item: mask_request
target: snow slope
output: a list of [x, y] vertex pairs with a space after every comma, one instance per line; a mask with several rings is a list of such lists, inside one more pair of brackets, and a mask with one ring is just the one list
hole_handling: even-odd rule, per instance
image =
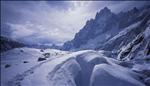
[[[8, 81], [9, 81], [14, 77], [21, 75], [19, 74], [23, 74], [25, 75], [31, 72], [29, 71], [32, 69], [38, 68], [36, 67], [44, 62], [38, 62], [38, 58], [40, 57], [44, 57], [43, 53], [51, 53], [51, 54], [48, 59], [49, 60], [51, 60], [59, 56], [63, 56], [61, 55], [65, 54], [69, 52], [58, 51], [60, 50], [48, 49], [43, 51], [45, 52], [41, 52], [41, 50], [39, 49], [27, 48], [23, 47], [25, 48], [17, 48], [12, 50], [6, 51], [8, 52], [1, 53], [1, 85], [4, 86], [6, 85]], [[6, 67], [6, 65], [10, 65], [10, 67]], [[56, 56], [56, 53], [60, 53], [58, 54]]]
[[96, 65], [94, 69], [92, 74], [93, 74], [91, 77], [91, 82], [90, 86], [100, 86], [98, 85], [105, 86], [145, 86], [145, 85], [139, 82], [139, 81], [132, 77], [133, 75], [130, 74], [130, 71], [126, 70], [125, 69], [120, 67], [118, 69], [118, 66], [113, 66], [106, 64], [99, 64], [101, 65]]
[[12, 38], [3, 37], [5, 36], [0, 36], [0, 40], [1, 48], [0, 53], [5, 51], [10, 50], [15, 48], [24, 47], [26, 45], [22, 43], [21, 43], [11, 39]]
[[[97, 86], [101, 85], [106, 86], [119, 86], [118, 81], [123, 83], [125, 84], [120, 86], [124, 86], [130, 85], [135, 86], [145, 86], [141, 80], [139, 79], [141, 75], [128, 68], [123, 68], [125, 67], [120, 66], [120, 61], [114, 60], [116, 59], [106, 57], [103, 51], [86, 50], [73, 52], [62, 51], [53, 49], [48, 49], [44, 50], [29, 48], [18, 48], [2, 53], [1, 64], [1, 86]], [[38, 61], [39, 57], [46, 58], [46, 59], [42, 61]], [[44, 56], [47, 52], [49, 56]], [[105, 66], [99, 66], [103, 64], [107, 65]], [[5, 67], [8, 63], [10, 66]], [[109, 79], [113, 79], [114, 81], [113, 82]], [[107, 85], [106, 83], [104, 84], [105, 81], [107, 81]], [[103, 71], [104, 72], [99, 72], [99, 71]], [[106, 78], [107, 75], [107, 80]]]

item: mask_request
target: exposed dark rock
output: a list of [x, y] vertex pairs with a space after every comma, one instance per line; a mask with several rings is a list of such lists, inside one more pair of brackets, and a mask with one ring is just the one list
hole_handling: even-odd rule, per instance
[[42, 49], [39, 51], [44, 52], [44, 50]]
[[23, 61], [23, 63], [30, 63], [27, 61]]
[[25, 52], [22, 50], [20, 50], [20, 52]]
[[48, 58], [50, 55], [50, 53], [44, 53], [43, 56], [44, 54], [45, 58]]
[[5, 68], [8, 68], [12, 66], [8, 64], [7, 64], [6, 63]]
[[150, 76], [148, 79], [147, 77], [144, 81], [146, 85], [146, 86], [150, 86]]
[[40, 58], [42, 57], [38, 58], [38, 61], [43, 61], [47, 59], [45, 58]]
[[124, 67], [132, 68], [134, 64], [132, 62], [128, 61], [127, 63], [127, 61], [123, 61], [118, 64]]

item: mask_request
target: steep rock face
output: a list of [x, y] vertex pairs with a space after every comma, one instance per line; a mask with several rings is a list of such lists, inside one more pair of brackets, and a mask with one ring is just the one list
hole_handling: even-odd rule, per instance
[[121, 48], [119, 52], [118, 57], [117, 59], [122, 61], [124, 62], [128, 62], [133, 63], [130, 65], [134, 66], [132, 68], [132, 70], [141, 74], [144, 76], [143, 79], [144, 83], [148, 86], [150, 85], [149, 82], [150, 81], [146, 81], [150, 78], [150, 63], [149, 65], [150, 61], [150, 19], [147, 23], [147, 26], [145, 30], [137, 35], [133, 40], [126, 45]]
[[76, 49], [98, 49], [102, 47], [104, 43], [116, 35], [121, 31], [125, 29], [125, 27], [127, 27], [139, 21], [143, 20], [144, 17], [147, 16], [148, 12], [148, 7], [141, 9], [134, 8], [131, 10], [127, 12], [120, 12], [119, 14], [115, 14], [110, 11], [111, 10], [106, 7], [105, 8], [101, 10], [101, 11], [97, 13], [95, 19], [92, 19], [86, 22], [85, 26], [75, 35], [74, 39], [63, 44], [65, 45], [63, 46], [65, 50]]
[[22, 47], [26, 46], [24, 44], [17, 42], [2, 36], [0, 36], [0, 37], [1, 51], [0, 52], [2, 52], [15, 48]]
[[[110, 11], [106, 6], [105, 8], [101, 10], [101, 11], [97, 13], [95, 19], [92, 19], [86, 22], [86, 24], [83, 28], [83, 29], [80, 30], [79, 33], [76, 34], [74, 39], [69, 42], [65, 43], [64, 46], [66, 46], [70, 45], [71, 47], [72, 49], [72, 47], [77, 48], [81, 47], [81, 45], [83, 45], [87, 43], [90, 39], [93, 39], [98, 36], [101, 35], [102, 38], [103, 34], [104, 33], [111, 33], [107, 31], [110, 30], [114, 31], [115, 34], [114, 28], [118, 28], [118, 25], [117, 20], [118, 20], [116, 15]], [[103, 39], [100, 39], [104, 41], [108, 38], [104, 38], [103, 36]]]
[[143, 58], [146, 57], [150, 55], [150, 38], [149, 40], [150, 36], [150, 20], [148, 23], [147, 29], [146, 27], [145, 31], [141, 32], [139, 35], [138, 34], [136, 38], [125, 46], [124, 45], [122, 49], [121, 47], [118, 57], [119, 60], [126, 60], [139, 59], [137, 58], [141, 59], [145, 59]]
[[109, 50], [109, 51], [113, 50], [117, 50], [121, 48], [123, 46], [125, 46], [135, 38], [136, 38], [136, 36], [145, 30], [148, 25], [148, 23], [147, 23], [150, 19], [150, 15], [148, 12], [147, 16], [144, 17], [143, 20], [140, 21], [136, 23], [129, 26], [122, 31], [118, 33], [120, 34], [118, 34], [102, 45], [98, 47], [100, 48], [96, 48], [98, 49]]

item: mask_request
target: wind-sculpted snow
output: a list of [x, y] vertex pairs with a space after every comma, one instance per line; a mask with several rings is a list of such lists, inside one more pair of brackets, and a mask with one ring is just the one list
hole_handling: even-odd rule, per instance
[[[36, 68], [32, 69], [29, 70], [27, 74], [27, 72], [25, 73], [23, 73], [18, 76], [14, 77], [14, 79], [13, 79], [9, 82], [14, 82], [16, 83], [11, 85], [14, 86], [20, 86], [18, 85], [25, 86], [34, 86], [32, 85], [41, 86], [50, 86], [48, 85], [52, 86], [55, 86], [55, 85], [56, 84], [56, 86], [58, 85], [58, 84], [54, 83], [57, 82], [58, 82], [58, 83], [62, 81], [63, 79], [58, 80], [56, 81], [55, 78], [57, 78], [56, 79], [60, 77], [57, 77], [57, 71], [61, 70], [62, 65], [65, 64], [65, 63], [70, 61], [70, 59], [75, 58], [73, 57], [81, 53], [87, 52], [89, 51], [80, 51], [82, 52], [77, 52], [70, 54], [57, 58], [56, 58], [52, 60], [47, 60], [43, 62], [41, 63], [43, 64], [37, 65], [36, 64]], [[29, 71], [33, 71], [31, 75]], [[61, 72], [63, 73], [59, 73], [63, 75], [65, 73]], [[69, 80], [71, 79], [67, 78], [66, 77], [66, 81], [67, 79]], [[53, 79], [54, 77], [54, 80], [49, 80], [52, 79]], [[21, 77], [21, 81], [20, 79], [19, 77]], [[70, 83], [67, 84], [70, 85], [71, 81]], [[73, 66], [69, 67], [72, 68], [72, 67]], [[56, 75], [56, 77], [54, 76]], [[74, 72], [73, 73], [74, 75]]]
[[[111, 58], [109, 58], [104, 55], [103, 51], [86, 50], [74, 52], [69, 52], [53, 50], [44, 50], [44, 52], [38, 49], [22, 48], [20, 49], [24, 51], [25, 52], [20, 52], [19, 48], [5, 53], [9, 54], [8, 53], [13, 57], [13, 53], [12, 55], [11, 52], [16, 53], [21, 53], [19, 54], [22, 55], [26, 52], [31, 60], [28, 59], [29, 63], [23, 63], [19, 66], [15, 67], [15, 65], [11, 64], [11, 66], [7, 68], [2, 67], [2, 78], [2, 86], [91, 86], [103, 85], [103, 83], [99, 83], [97, 84], [97, 79], [101, 78], [100, 77], [105, 79], [105, 75], [109, 74], [108, 78], [108, 82], [106, 86], [110, 86], [116, 85], [117, 82], [120, 81], [124, 83], [126, 85], [130, 84], [139, 86], [143, 86], [144, 85], [140, 83], [139, 77], [141, 77], [140, 75], [127, 68], [124, 68], [118, 65], [121, 62]], [[46, 57], [46, 60], [38, 62], [37, 60], [38, 58], [39, 57], [44, 56], [42, 55], [49, 52], [49, 53], [54, 56], [48, 57]], [[104, 68], [103, 67], [99, 69], [99, 66], [97, 70], [97, 66], [102, 65], [100, 64], [105, 64], [109, 65], [108, 67]], [[101, 74], [101, 72], [97, 74], [98, 73], [94, 71], [102, 71], [106, 72], [99, 77], [99, 74]], [[114, 79], [114, 83], [113, 83], [109, 80], [109, 78], [113, 78]], [[32, 52], [34, 52], [33, 54], [36, 54], [37, 57], [33, 57]], [[6, 76], [10, 74], [11, 74], [14, 73], [13, 76]], [[6, 64], [2, 59], [2, 64]], [[131, 81], [126, 80], [128, 77]], [[21, 69], [21, 72], [20, 70], [16, 71], [17, 69]], [[122, 77], [119, 80], [118, 77]], [[9, 62], [9, 58], [7, 63], [8, 64]], [[115, 76], [111, 77], [113, 76], [111, 75], [117, 75]], [[21, 64], [21, 63], [18, 62], [18, 64]], [[17, 72], [15, 74], [14, 70], [15, 71]], [[38, 54], [34, 53], [37, 52]], [[13, 58], [16, 59], [17, 57]], [[99, 82], [103, 82], [103, 79], [102, 81]]]
[[145, 85], [141, 83], [136, 79], [132, 77], [131, 76], [127, 71], [123, 71], [124, 69], [120, 67], [118, 69], [118, 66], [114, 66], [106, 64], [99, 64], [101, 65], [96, 65], [94, 68], [91, 78], [91, 81], [90, 86], [101, 86], [99, 85], [104, 86], [145, 86]]
[[78, 63], [80, 64], [81, 68], [81, 77], [80, 75], [81, 79], [79, 80], [81, 80], [79, 85], [77, 86], [89, 86], [90, 80], [91, 75], [94, 67], [96, 64], [104, 63], [108, 63], [107, 62], [105, 58], [102, 57], [104, 56], [101, 56], [97, 53], [93, 51], [94, 52], [90, 52], [82, 54], [78, 56], [77, 55], [77, 59], [76, 57]]
[[[94, 51], [89, 52], [85, 53], [84, 53], [80, 55], [77, 56], [77, 61], [80, 65], [81, 67], [81, 71], [80, 78], [78, 81], [78, 83], [80, 79], [80, 82], [81, 83], [76, 86], [80, 86], [100, 86], [98, 85], [107, 86], [116, 86], [118, 85], [114, 84], [120, 80], [118, 78], [118, 81], [116, 79], [116, 82], [112, 82], [112, 83], [111, 85], [111, 80], [109, 81], [106, 80], [107, 85], [101, 84], [103, 83], [99, 83], [96, 85], [91, 84], [96, 81], [94, 80], [93, 81], [92, 83], [91, 81], [94, 74], [96, 78], [97, 77], [105, 78], [105, 74], [104, 77], [100, 75], [101, 76], [96, 76], [98, 75], [94, 71], [97, 65], [104, 64], [110, 65], [110, 67], [107, 67], [104, 69], [108, 70], [106, 69], [110, 70], [109, 73], [111, 73], [111, 71], [117, 74], [121, 74], [117, 76], [119, 77], [114, 77], [114, 79], [120, 77], [118, 76], [122, 76], [123, 77], [121, 78], [122, 82], [119, 83], [125, 82], [123, 83], [125, 83], [125, 85], [121, 85], [122, 86], [127, 86], [128, 82], [126, 82], [126, 80], [129, 76], [129, 80], [131, 77], [131, 82], [133, 82], [129, 85], [137, 86], [135, 85], [140, 86], [144, 86], [143, 84], [139, 82], [139, 77], [140, 77], [142, 76], [138, 74], [133, 72], [133, 71], [127, 68], [124, 68], [118, 65], [120, 62], [112, 58], [109, 58], [102, 54], [102, 53]], [[100, 80], [102, 81], [98, 80], [97, 81], [98, 82], [104, 82], [106, 81]], [[111, 67], [111, 66], [115, 68], [112, 68], [114, 70], [111, 70]], [[109, 78], [107, 79], [111, 78], [111, 76], [106, 78]], [[122, 78], [124, 78], [126, 79], [123, 79], [123, 81]], [[128, 76], [126, 77], [123, 76]], [[119, 86], [120, 86], [119, 84], [118, 86]]]
[[50, 72], [48, 76], [47, 76], [50, 81], [50, 86], [76, 86], [76, 84], [75, 79], [81, 76], [78, 76], [81, 71], [80, 65], [79, 65], [75, 59], [70, 59], [66, 61], [64, 61], [66, 62], [62, 64], [57, 66], [54, 70], [55, 71]]

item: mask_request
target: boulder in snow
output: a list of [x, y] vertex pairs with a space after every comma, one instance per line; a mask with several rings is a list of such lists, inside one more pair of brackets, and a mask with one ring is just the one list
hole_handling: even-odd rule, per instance
[[38, 61], [42, 61], [46, 60], [46, 58], [42, 58], [40, 57], [39, 56]]

